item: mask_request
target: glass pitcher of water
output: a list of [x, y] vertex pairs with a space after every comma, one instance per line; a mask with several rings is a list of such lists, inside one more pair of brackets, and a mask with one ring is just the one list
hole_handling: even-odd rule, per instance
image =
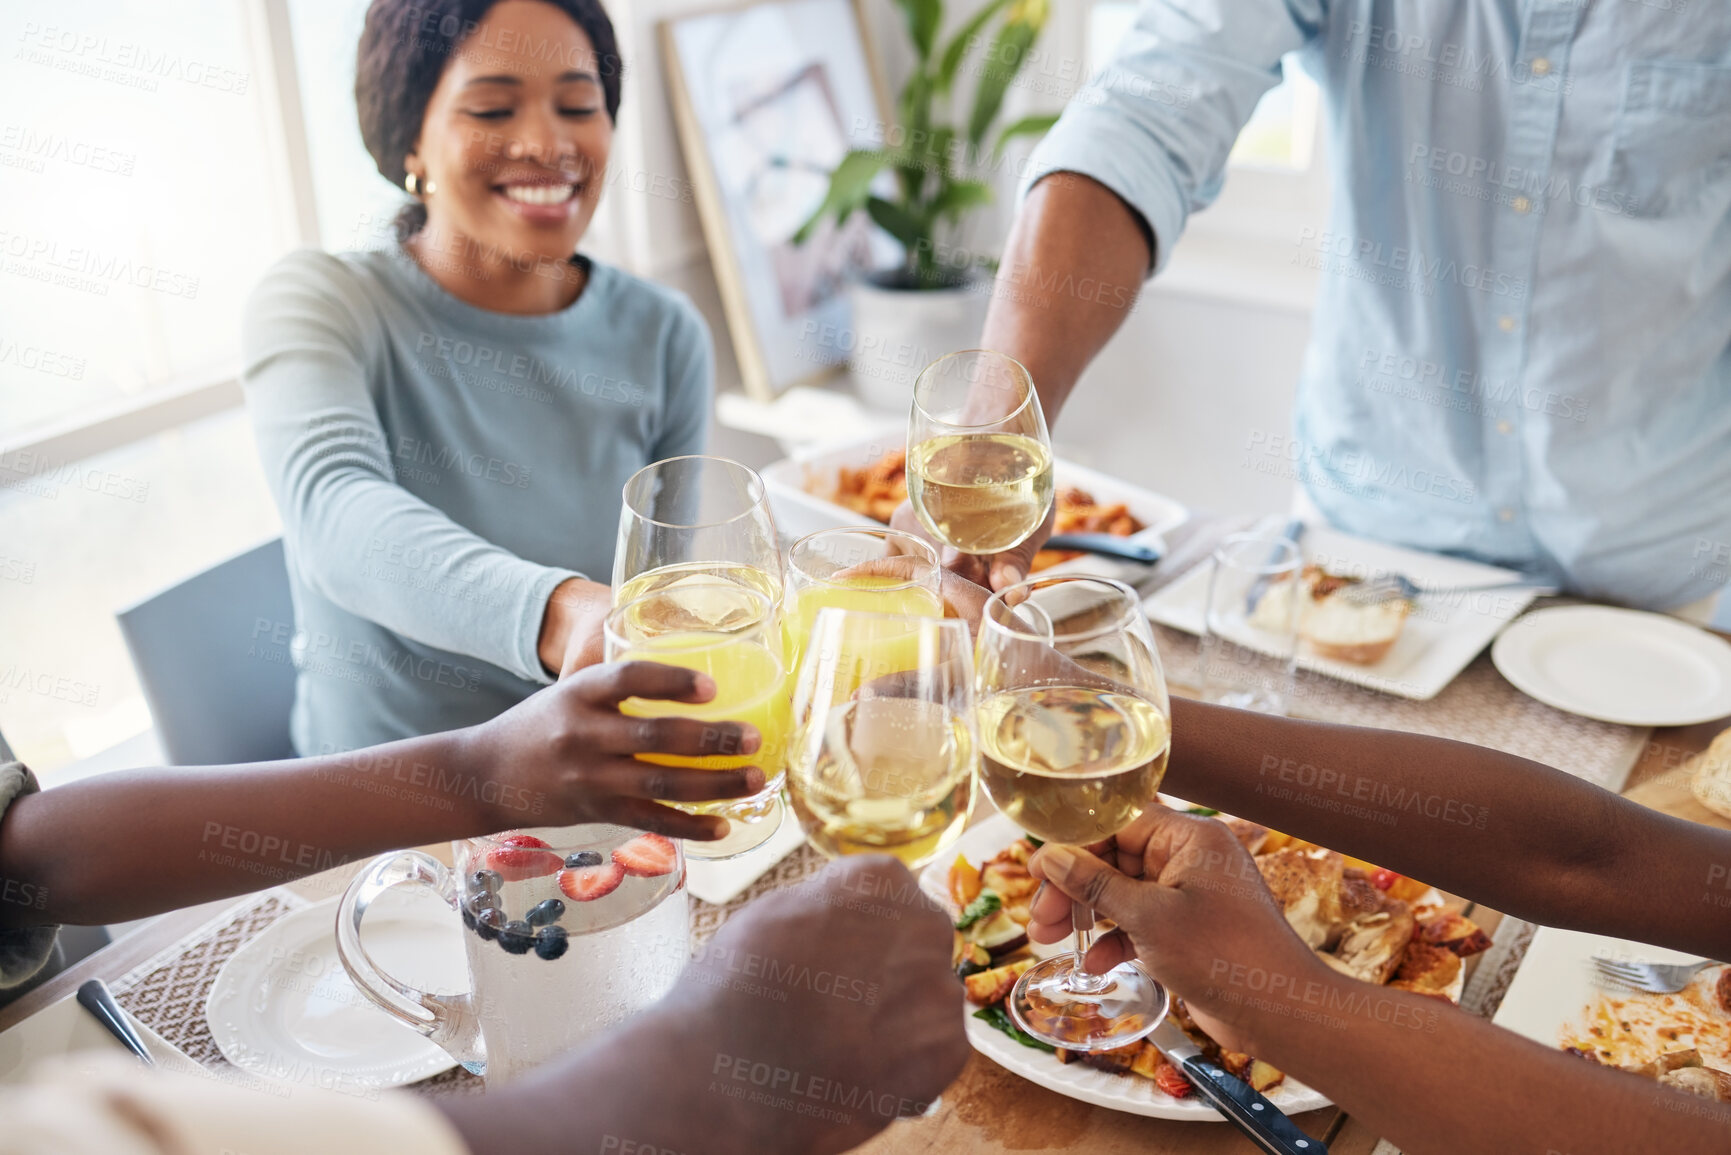
[[[422, 851], [406, 850], [374, 859], [349, 886], [338, 907], [337, 953], [355, 985], [370, 1001], [426, 1036], [491, 1085], [507, 1081], [635, 1015], [668, 994], [689, 957], [689, 913], [683, 852], [678, 841], [605, 823], [518, 831], [453, 842], [453, 869]], [[407, 883], [432, 888], [463, 922], [470, 989], [453, 995], [420, 992], [377, 969], [361, 942], [360, 927], [370, 904], [389, 888]]]

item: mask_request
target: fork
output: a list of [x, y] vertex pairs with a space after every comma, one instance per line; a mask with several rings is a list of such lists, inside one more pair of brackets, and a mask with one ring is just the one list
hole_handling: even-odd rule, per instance
[[1370, 606], [1393, 600], [1416, 601], [1419, 597], [1509, 589], [1551, 590], [1555, 587], [1529, 579], [1510, 580], [1487, 583], [1426, 587], [1420, 586], [1403, 574], [1391, 573], [1363, 581], [1347, 584], [1334, 594], [1348, 604]]
[[1698, 972], [1704, 969], [1721, 964], [1709, 959], [1692, 964], [1674, 965], [1631, 962], [1594, 957], [1592, 961], [1599, 977], [1613, 983], [1652, 993], [1673, 993], [1683, 990]]

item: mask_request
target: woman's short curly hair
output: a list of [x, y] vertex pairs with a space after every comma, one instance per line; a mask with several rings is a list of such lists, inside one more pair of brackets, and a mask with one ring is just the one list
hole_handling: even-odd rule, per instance
[[[362, 138], [381, 175], [399, 187], [406, 177], [405, 160], [419, 137], [427, 106], [445, 67], [497, 0], [374, 0], [368, 10], [356, 57], [355, 99]], [[598, 0], [543, 0], [569, 15], [587, 35], [596, 52], [606, 111], [616, 121], [621, 93], [622, 67], [612, 23]], [[426, 224], [425, 206], [413, 201], [396, 217], [397, 239], [404, 240]]]

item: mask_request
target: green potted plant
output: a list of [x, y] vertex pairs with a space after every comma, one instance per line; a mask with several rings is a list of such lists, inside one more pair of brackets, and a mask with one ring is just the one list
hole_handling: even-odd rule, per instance
[[[862, 209], [901, 246], [905, 258], [899, 265], [869, 272], [852, 285], [853, 330], [848, 356], [856, 385], [867, 400], [893, 409], [906, 406], [914, 379], [926, 363], [949, 352], [977, 344], [988, 297], [979, 279], [996, 263], [987, 259], [949, 257], [945, 247], [967, 214], [993, 202], [993, 188], [980, 177], [1014, 138], [1044, 134], [1058, 114], [1032, 115], [998, 127], [1005, 96], [1047, 20], [1050, 0], [989, 0], [942, 43], [938, 35], [944, 16], [943, 0], [895, 0], [904, 15], [915, 60], [896, 101], [895, 122], [885, 130], [881, 147], [848, 151], [832, 173], [824, 201], [793, 237], [803, 244], [827, 218], [840, 225]], [[894, 195], [880, 194], [880, 173], [894, 174]], [[975, 76], [971, 103], [958, 91], [965, 76]], [[972, 51], [979, 43], [987, 46], [976, 62]]]

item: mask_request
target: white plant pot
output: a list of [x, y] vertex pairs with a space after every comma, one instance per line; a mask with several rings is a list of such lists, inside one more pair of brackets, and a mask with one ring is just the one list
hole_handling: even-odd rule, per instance
[[854, 341], [847, 351], [850, 374], [861, 399], [870, 407], [904, 414], [910, 406], [915, 380], [926, 365], [951, 352], [978, 347], [989, 299], [991, 280], [977, 277], [961, 287], [934, 289], [887, 289], [864, 279], [850, 285]]

